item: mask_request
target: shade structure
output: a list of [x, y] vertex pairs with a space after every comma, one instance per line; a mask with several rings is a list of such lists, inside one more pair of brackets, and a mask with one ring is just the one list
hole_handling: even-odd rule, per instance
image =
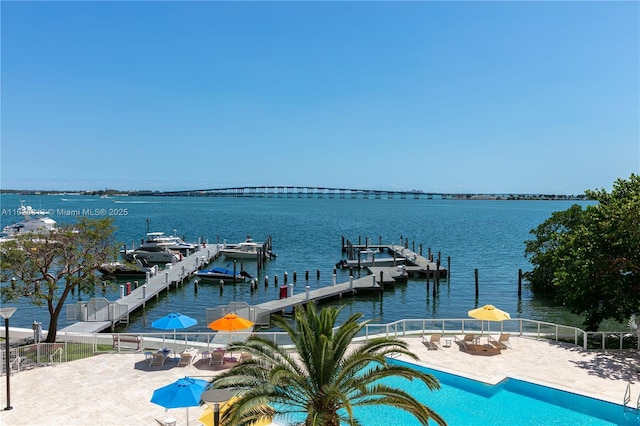
[[[212, 408], [210, 403], [198, 420], [201, 423], [206, 426], [215, 426], [215, 408]], [[273, 415], [264, 415], [266, 416], [249, 424], [252, 426], [267, 426], [271, 424]], [[225, 412], [228, 406], [234, 403], [238, 398], [234, 396], [225, 403], [220, 407], [219, 416], [222, 416]], [[272, 412], [271, 407], [265, 405], [265, 411]]]
[[506, 312], [494, 307], [493, 305], [485, 305], [485, 306], [475, 309], [468, 311], [468, 315], [473, 318], [482, 320], [491, 321], [502, 321], [511, 318], [509, 314]]
[[[488, 304], [478, 308], [468, 311], [468, 315], [473, 318], [478, 319], [485, 321], [501, 321], [512, 318], [508, 313], [499, 309], [492, 305]], [[488, 333], [490, 332], [488, 323]], [[482, 329], [484, 329], [483, 324], [482, 322]]]
[[150, 402], [160, 405], [166, 409], [175, 408], [187, 408], [187, 425], [189, 422], [188, 407], [199, 406], [202, 394], [210, 384], [206, 380], [196, 379], [188, 377], [184, 377], [168, 385], [154, 391]]
[[238, 316], [239, 315], [231, 313], [208, 324], [209, 328], [216, 331], [236, 331], [246, 329], [251, 327], [255, 324], [248, 320]]
[[174, 330], [174, 342], [176, 338], [176, 329], [181, 329], [190, 327], [197, 324], [197, 320], [188, 316], [177, 313], [171, 313], [159, 319], [152, 322], [151, 325], [154, 328], [164, 330]]

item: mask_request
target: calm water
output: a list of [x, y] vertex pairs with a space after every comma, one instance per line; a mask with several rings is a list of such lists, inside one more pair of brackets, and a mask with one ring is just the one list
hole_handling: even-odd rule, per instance
[[[367, 237], [385, 243], [399, 243], [401, 237], [409, 240], [409, 247], [423, 245], [423, 254], [430, 247], [435, 254], [441, 252], [445, 268], [447, 257], [451, 257], [451, 280], [435, 298], [427, 293], [424, 281], [412, 281], [385, 292], [383, 298], [371, 295], [331, 302], [335, 306], [343, 304], [342, 316], [361, 311], [365, 318], [384, 323], [406, 318], [465, 318], [469, 309], [489, 303], [509, 312], [513, 316], [580, 326], [581, 319], [559, 308], [549, 308], [533, 300], [525, 286], [522, 301], [517, 298], [517, 269], [529, 270], [530, 265], [524, 255], [524, 241], [530, 237], [529, 231], [548, 218], [552, 212], [569, 208], [575, 202], [563, 201], [491, 201], [316, 199], [269, 199], [122, 197], [103, 199], [96, 197], [65, 195], [28, 196], [2, 195], [0, 199], [3, 211], [1, 226], [20, 220], [13, 212], [24, 198], [27, 205], [52, 211], [50, 217], [60, 223], [74, 222], [76, 217], [63, 214], [60, 209], [116, 212], [117, 240], [131, 245], [145, 236], [149, 219], [149, 231], [175, 232], [191, 242], [203, 237], [211, 242], [239, 243], [249, 234], [258, 242], [271, 236], [277, 259], [269, 261], [259, 277], [258, 290], [251, 294], [249, 284], [227, 285], [222, 296], [217, 285], [201, 283], [196, 294], [192, 281], [132, 315], [129, 331], [153, 331], [149, 323], [171, 311], [177, 311], [198, 319], [200, 323], [188, 331], [206, 330], [205, 309], [236, 300], [256, 304], [279, 297], [273, 276], [278, 275], [280, 286], [287, 271], [290, 282], [297, 271], [296, 293], [304, 291], [306, 270], [310, 271], [310, 288], [331, 285], [334, 264], [341, 258], [341, 236], [356, 242]], [[46, 308], [31, 306], [25, 301], [10, 304], [19, 308], [11, 319], [11, 326], [30, 327], [34, 320], [42, 322], [45, 329], [48, 323]], [[475, 301], [474, 268], [479, 269], [480, 297]], [[348, 271], [338, 270], [338, 282], [348, 281]], [[105, 295], [110, 300], [118, 299], [116, 287]], [[255, 275], [255, 263], [245, 262], [245, 269]], [[269, 287], [263, 285], [265, 275], [269, 276]], [[316, 280], [315, 270], [320, 269], [320, 280]], [[90, 295], [81, 294], [80, 298], [85, 301]], [[60, 327], [66, 326], [63, 313]], [[224, 259], [218, 259], [215, 264], [225, 264]]]

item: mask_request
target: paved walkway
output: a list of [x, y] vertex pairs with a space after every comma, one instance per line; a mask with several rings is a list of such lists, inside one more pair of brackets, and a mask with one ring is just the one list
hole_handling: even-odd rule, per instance
[[[106, 354], [58, 365], [17, 372], [11, 378], [11, 403], [13, 410], [0, 412], [0, 425], [140, 425], [159, 426], [155, 419], [176, 418], [179, 426], [187, 425], [187, 409], [172, 409], [167, 412], [162, 407], [149, 402], [154, 390], [185, 376], [212, 380], [223, 368], [219, 366], [211, 367], [200, 361], [186, 367], [178, 367], [176, 362], [170, 362], [164, 366], [150, 368], [143, 354]], [[621, 404], [628, 382], [632, 387], [632, 400], [636, 400], [640, 391], [640, 355], [637, 351], [593, 352], [562, 344], [525, 338], [511, 337], [512, 348], [491, 356], [490, 351], [464, 352], [455, 343], [443, 350], [427, 350], [419, 338], [407, 338], [413, 351], [419, 356], [421, 364], [438, 369], [493, 383], [509, 376], [559, 388]], [[189, 408], [190, 425], [197, 425], [205, 406]], [[2, 407], [6, 406], [5, 377], [0, 377], [0, 401]], [[233, 363], [226, 363], [224, 369], [231, 367]]]

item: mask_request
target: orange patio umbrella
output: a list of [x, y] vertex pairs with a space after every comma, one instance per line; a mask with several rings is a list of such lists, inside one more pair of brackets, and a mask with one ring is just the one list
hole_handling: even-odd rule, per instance
[[231, 332], [246, 329], [251, 327], [255, 324], [248, 320], [238, 316], [237, 314], [229, 313], [223, 317], [216, 320], [208, 324], [208, 328], [217, 331], [227, 331]]
[[231, 343], [232, 336], [232, 332], [246, 329], [252, 327], [254, 323], [233, 313], [230, 313], [208, 324], [208, 328], [217, 331], [222, 331], [229, 332], [229, 338]]

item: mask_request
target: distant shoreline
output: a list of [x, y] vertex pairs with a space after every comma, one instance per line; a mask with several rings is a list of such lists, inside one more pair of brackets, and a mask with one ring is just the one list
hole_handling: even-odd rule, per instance
[[[506, 194], [474, 193], [429, 193], [418, 190], [404, 191], [382, 190], [360, 190], [306, 187], [273, 187], [259, 187], [225, 188], [204, 190], [172, 191], [133, 190], [125, 191], [108, 189], [102, 190], [74, 190], [70, 191], [54, 190], [30, 190], [0, 189], [0, 194], [37, 195], [59, 195], [115, 197], [122, 196], [178, 196], [201, 197], [244, 198], [327, 198], [372, 199], [430, 199], [463, 200], [563, 200], [588, 201], [587, 195], [543, 194]], [[322, 190], [323, 192], [310, 192], [296, 191], [299, 189], [305, 189]], [[256, 188], [269, 188], [269, 191], [256, 191]], [[246, 191], [246, 189], [253, 189], [253, 191]]]

